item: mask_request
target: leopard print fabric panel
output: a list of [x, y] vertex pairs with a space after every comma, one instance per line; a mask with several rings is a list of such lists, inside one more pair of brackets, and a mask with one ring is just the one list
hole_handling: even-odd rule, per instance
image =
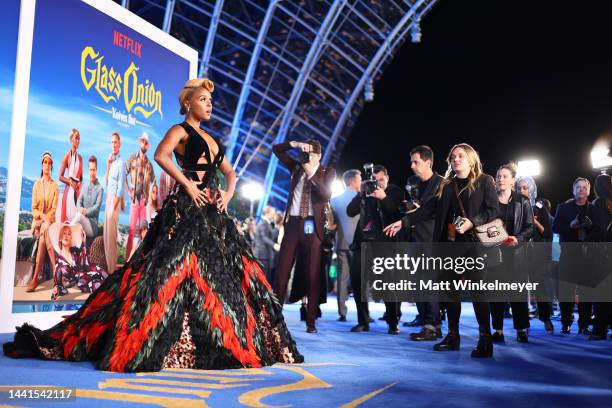
[[163, 368], [195, 368], [195, 346], [190, 332], [189, 321], [189, 314], [186, 312], [183, 320], [182, 332], [180, 337], [174, 344], [164, 359]]

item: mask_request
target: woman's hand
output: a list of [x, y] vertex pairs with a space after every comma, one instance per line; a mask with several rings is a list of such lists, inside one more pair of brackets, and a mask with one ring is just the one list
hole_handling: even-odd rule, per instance
[[208, 203], [209, 203], [207, 195], [205, 190], [200, 190], [197, 185], [193, 180], [189, 180], [186, 186], [185, 185], [185, 190], [188, 196], [193, 200], [197, 207], [200, 207]]
[[218, 211], [221, 213], [225, 212], [227, 208], [227, 206], [232, 197], [228, 192], [221, 189], [218, 189], [218, 193], [216, 202], [217, 204]]
[[461, 234], [463, 234], [468, 231], [472, 229], [474, 225], [473, 224], [469, 219], [465, 218], [463, 218], [464, 222], [463, 223], [460, 227], [456, 228], [456, 231]]
[[383, 232], [388, 236], [391, 237], [395, 236], [401, 229], [402, 228], [402, 224], [401, 220], [400, 220], [391, 224], [384, 228]]

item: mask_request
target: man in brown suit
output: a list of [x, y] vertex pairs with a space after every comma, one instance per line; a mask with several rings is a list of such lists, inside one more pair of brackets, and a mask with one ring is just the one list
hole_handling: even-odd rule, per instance
[[[320, 285], [322, 243], [324, 235], [324, 227], [325, 219], [324, 206], [331, 197], [331, 184], [335, 177], [335, 170], [331, 168], [326, 168], [320, 165], [321, 153], [321, 144], [315, 140], [309, 140], [304, 143], [294, 141], [273, 145], [273, 151], [281, 163], [288, 168], [291, 173], [291, 183], [284, 220], [285, 227], [279, 255], [280, 255], [274, 282], [275, 292], [281, 304], [285, 301], [289, 276], [299, 250], [305, 257], [308, 287], [307, 289], [308, 305], [306, 321], [308, 333], [316, 333], [315, 321], [318, 304]], [[298, 149], [302, 152], [309, 154], [309, 161], [302, 164], [290, 156], [287, 152], [292, 148]]]

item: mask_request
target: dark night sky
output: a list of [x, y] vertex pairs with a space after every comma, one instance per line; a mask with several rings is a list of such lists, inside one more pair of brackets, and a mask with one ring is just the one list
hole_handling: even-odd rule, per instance
[[342, 171], [370, 161], [386, 165], [394, 183], [403, 186], [409, 173], [409, 149], [419, 144], [430, 144], [436, 155], [435, 169], [442, 173], [446, 167], [444, 160], [451, 145], [466, 141], [479, 151], [486, 172], [493, 175], [499, 164], [528, 157], [539, 158], [543, 164], [543, 175], [538, 178], [539, 196], [551, 199], [553, 206], [571, 196], [571, 183], [578, 174], [593, 179], [596, 174], [591, 168], [589, 153], [596, 140], [612, 128], [612, 32], [603, 1], [592, 1], [571, 5], [552, 1], [518, 0], [513, 1], [441, 0], [422, 22], [422, 44], [406, 43], [376, 85], [374, 102], [365, 105], [336, 169]]

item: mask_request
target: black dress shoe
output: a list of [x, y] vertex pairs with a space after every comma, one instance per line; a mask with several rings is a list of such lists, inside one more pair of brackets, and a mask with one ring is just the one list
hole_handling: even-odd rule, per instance
[[522, 343], [527, 343], [528, 341], [528, 334], [526, 330], [521, 330], [517, 331], [517, 342]]
[[437, 335], [436, 331], [429, 329], [424, 327], [420, 332], [410, 334], [410, 339], [414, 341], [433, 341], [437, 339]]
[[591, 335], [592, 333], [592, 332], [588, 327], [586, 328], [580, 328], [578, 333], [581, 334], [587, 335]]
[[368, 332], [369, 330], [369, 325], [365, 325], [359, 324], [350, 329], [351, 332]]
[[403, 326], [408, 327], [418, 327], [423, 325], [424, 324], [423, 321], [419, 315], [417, 315], [414, 319], [413, 321], [403, 323]]
[[485, 333], [481, 333], [479, 339], [478, 343], [475, 349], [472, 350], [471, 355], [472, 358], [491, 358], [493, 354], [493, 343], [491, 334]]
[[433, 348], [436, 351], [451, 351], [451, 350], [455, 351], [460, 349], [460, 337], [458, 332], [449, 331], [445, 338], [441, 342], [434, 345]]
[[308, 325], [306, 331], [308, 333], [318, 333], [318, 332], [315, 326], [313, 325]]
[[300, 308], [300, 321], [304, 321], [306, 320], [307, 312], [306, 305], [304, 304], [302, 304]]
[[368, 317], [368, 323], [374, 323], [374, 319], [370, 317]]
[[441, 338], [443, 337], [442, 334], [442, 329], [440, 328], [436, 328], [436, 336], [437, 338]]
[[546, 332], [550, 334], [553, 334], [554, 332], [554, 327], [551, 321], [549, 320], [548, 320], [544, 322], [544, 327]]
[[400, 333], [400, 332], [399, 328], [397, 324], [392, 324], [394, 325], [389, 325], [388, 332], [388, 334], [395, 335], [399, 335]]
[[561, 334], [570, 334], [571, 330], [571, 326], [567, 326], [563, 325], [560, 331]]
[[337, 320], [338, 321], [342, 322], [346, 322], [347, 321], [346, 316], [342, 315], [341, 314]]
[[492, 338], [492, 342], [495, 343], [505, 343], [505, 338], [503, 333], [500, 333], [496, 331], [496, 332], [493, 333]]

